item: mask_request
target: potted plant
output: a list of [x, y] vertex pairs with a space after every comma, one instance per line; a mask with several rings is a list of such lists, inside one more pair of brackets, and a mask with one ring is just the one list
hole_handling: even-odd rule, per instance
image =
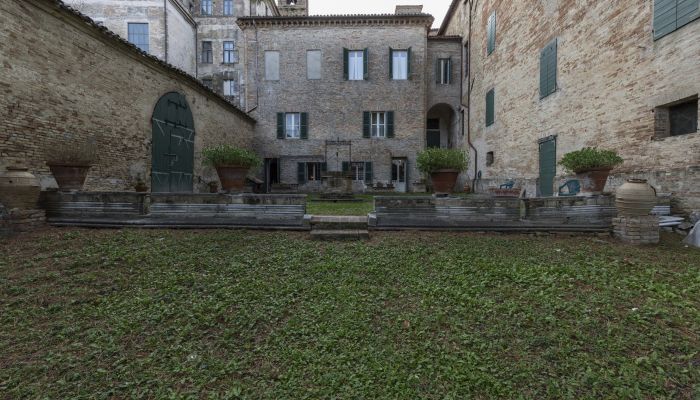
[[250, 169], [261, 165], [261, 160], [255, 153], [249, 150], [228, 145], [221, 145], [204, 149], [202, 153], [203, 159], [205, 164], [212, 166], [216, 169], [223, 190], [228, 192], [233, 191], [243, 191], [246, 177]]
[[598, 195], [602, 193], [605, 187], [610, 171], [624, 161], [615, 151], [609, 150], [600, 150], [596, 148], [587, 147], [580, 150], [565, 154], [560, 163], [567, 171], [572, 172], [576, 174], [581, 186], [581, 190], [580, 194], [586, 196]]
[[47, 164], [57, 183], [60, 190], [69, 191], [78, 190], [82, 190], [85, 181], [89, 170], [97, 161], [97, 147], [94, 140], [85, 140], [83, 141], [65, 142], [57, 146], [53, 146], [50, 150], [47, 150]]
[[439, 194], [448, 194], [452, 193], [458, 177], [460, 173], [466, 170], [468, 162], [468, 156], [465, 152], [455, 149], [451, 149], [432, 148], [424, 151], [419, 154], [417, 160], [418, 167], [420, 171], [431, 176], [434, 191]]

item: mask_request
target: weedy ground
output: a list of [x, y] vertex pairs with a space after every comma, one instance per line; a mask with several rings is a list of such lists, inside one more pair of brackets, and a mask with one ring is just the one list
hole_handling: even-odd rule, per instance
[[113, 398], [378, 399], [537, 399], [662, 398], [691, 399], [700, 397], [700, 251], [679, 246], [677, 237], [665, 237], [661, 246], [633, 248], [602, 239], [424, 233], [376, 233], [369, 242], [316, 243], [300, 233], [228, 231], [182, 231], [50, 229], [0, 242], [0, 398], [108, 399]]

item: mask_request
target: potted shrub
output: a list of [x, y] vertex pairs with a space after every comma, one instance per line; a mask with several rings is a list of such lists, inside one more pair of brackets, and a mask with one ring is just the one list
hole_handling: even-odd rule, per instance
[[203, 159], [205, 164], [212, 166], [216, 169], [223, 191], [243, 191], [246, 177], [250, 169], [261, 165], [261, 160], [255, 153], [249, 150], [228, 145], [223, 145], [204, 149], [202, 153]]
[[602, 193], [605, 187], [610, 171], [624, 161], [615, 151], [609, 150], [601, 150], [589, 147], [565, 154], [560, 163], [567, 171], [572, 172], [576, 174], [581, 186], [581, 195], [588, 196], [597, 195]]
[[47, 164], [58, 185], [59, 189], [65, 191], [82, 190], [87, 175], [89, 170], [97, 161], [97, 147], [94, 140], [75, 141], [68, 143], [64, 143], [47, 150]]
[[424, 151], [419, 154], [417, 159], [418, 169], [422, 172], [430, 175], [435, 193], [442, 194], [447, 194], [452, 193], [460, 173], [466, 170], [468, 162], [468, 157], [466, 153], [460, 150], [454, 149], [431, 148]]

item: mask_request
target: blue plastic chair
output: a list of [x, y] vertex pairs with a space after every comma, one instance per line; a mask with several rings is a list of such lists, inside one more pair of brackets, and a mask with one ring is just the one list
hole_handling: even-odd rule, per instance
[[[576, 196], [581, 192], [580, 182], [577, 180], [568, 180], [564, 185], [560, 186], [558, 192], [559, 196], [567, 197], [568, 196]], [[567, 192], [562, 191], [565, 188], [567, 188]]]

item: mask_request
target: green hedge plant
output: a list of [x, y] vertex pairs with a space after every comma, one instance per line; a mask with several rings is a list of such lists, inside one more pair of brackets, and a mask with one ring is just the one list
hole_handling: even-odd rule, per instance
[[463, 151], [455, 149], [430, 148], [418, 154], [417, 161], [419, 170], [423, 172], [429, 174], [439, 170], [446, 169], [457, 170], [460, 172], [466, 171], [468, 164], [468, 155]]
[[579, 173], [597, 169], [612, 169], [625, 162], [615, 151], [609, 150], [600, 150], [596, 148], [587, 147], [580, 150], [565, 154], [560, 163], [568, 172]]
[[234, 166], [246, 168], [253, 168], [261, 165], [262, 161], [255, 153], [247, 149], [226, 145], [221, 145], [219, 146], [207, 148], [202, 151], [202, 155], [204, 163], [215, 167], [220, 166]]

